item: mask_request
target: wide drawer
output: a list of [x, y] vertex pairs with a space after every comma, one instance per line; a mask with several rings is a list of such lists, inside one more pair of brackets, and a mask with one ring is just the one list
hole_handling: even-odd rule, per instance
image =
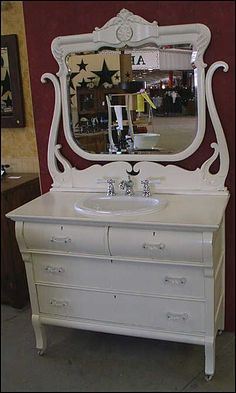
[[98, 254], [108, 254], [107, 239], [107, 229], [104, 227], [96, 227], [73, 225], [45, 224], [39, 223], [24, 223], [24, 237], [26, 245], [29, 249], [58, 251], [91, 254], [95, 253]]
[[184, 296], [202, 298], [204, 297], [204, 278], [202, 269], [197, 267], [163, 265], [156, 263], [115, 260], [75, 257], [70, 257], [53, 255], [33, 254], [33, 264], [35, 283], [48, 283], [79, 286], [79, 287], [109, 289], [130, 292], [156, 294], [172, 296]]
[[118, 323], [124, 325], [146, 327], [168, 331], [185, 332], [204, 332], [204, 313], [205, 307], [204, 302], [199, 302], [159, 298], [148, 296], [141, 296], [93, 291], [51, 287], [37, 285], [39, 305], [40, 313], [70, 318], [79, 318], [89, 320], [113, 323]]
[[156, 259], [160, 260], [183, 261], [196, 261], [201, 262], [203, 258], [202, 247], [202, 234], [198, 232], [178, 231], [160, 231], [125, 228], [115, 228], [111, 227], [109, 230], [109, 248], [111, 255], [136, 257]]

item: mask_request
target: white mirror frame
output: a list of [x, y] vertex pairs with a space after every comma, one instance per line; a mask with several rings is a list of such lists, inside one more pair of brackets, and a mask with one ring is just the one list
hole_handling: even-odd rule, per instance
[[[159, 27], [155, 21], [151, 23], [123, 8], [118, 15], [110, 20], [101, 28], [95, 28], [93, 33], [59, 37], [55, 38], [52, 43], [52, 52], [59, 65], [58, 78], [54, 75], [47, 73], [42, 75], [41, 81], [45, 82], [49, 79], [53, 83], [55, 91], [55, 105], [48, 146], [48, 163], [49, 171], [53, 179], [53, 190], [64, 190], [95, 191], [104, 190], [104, 184], [97, 183], [95, 179], [113, 177], [118, 179], [127, 176], [128, 171], [139, 173], [135, 178], [139, 189], [141, 179], [153, 177], [160, 180], [158, 186], [153, 185], [153, 191], [164, 192], [201, 192], [214, 193], [218, 191], [227, 192], [224, 184], [229, 168], [229, 156], [224, 133], [215, 106], [212, 91], [212, 78], [216, 68], [223, 67], [224, 71], [228, 71], [228, 65], [224, 62], [215, 62], [209, 69], [205, 78], [203, 55], [210, 41], [211, 34], [208, 28], [202, 24], [193, 24]], [[194, 65], [197, 69], [198, 103], [198, 128], [196, 136], [191, 145], [180, 153], [168, 155], [126, 155], [92, 154], [84, 151], [74, 141], [70, 127], [67, 85], [68, 70], [66, 64], [66, 56], [70, 53], [89, 51], [96, 51], [105, 46], [120, 48], [125, 46], [136, 47], [146, 44], [166, 45], [182, 43], [191, 43], [196, 54]], [[178, 161], [187, 158], [197, 150], [203, 139], [205, 132], [205, 99], [206, 98], [209, 112], [215, 132], [217, 143], [212, 143], [211, 147], [215, 149], [213, 155], [199, 168], [194, 171], [188, 171], [173, 165], [163, 166], [152, 161]], [[85, 159], [92, 161], [113, 161], [105, 165], [95, 165], [80, 171], [75, 168], [64, 158], [60, 152], [61, 146], [57, 144], [57, 136], [61, 113], [62, 109], [64, 131], [67, 142], [74, 152]], [[209, 169], [219, 154], [220, 160], [220, 167], [217, 174], [211, 174]], [[57, 160], [63, 165], [63, 173], [58, 169]], [[129, 161], [138, 162], [133, 166]]]
[[57, 74], [60, 80], [62, 99], [63, 124], [66, 140], [74, 152], [89, 160], [102, 161], [121, 161], [128, 158], [126, 153], [124, 158], [123, 154], [116, 155], [112, 154], [92, 154], [81, 149], [73, 138], [70, 122], [69, 111], [68, 78], [68, 68], [66, 64], [66, 56], [71, 53], [78, 53], [86, 51], [91, 52], [98, 51], [101, 47], [108, 46], [112, 48], [122, 48], [126, 45], [135, 48], [145, 44], [164, 45], [173, 44], [171, 45], [188, 43], [193, 45], [193, 51], [196, 51], [197, 56], [194, 62], [194, 67], [197, 74], [197, 102], [198, 120], [196, 136], [191, 144], [184, 150], [176, 154], [149, 154], [129, 155], [129, 161], [176, 161], [185, 159], [195, 152], [200, 145], [203, 139], [205, 131], [205, 73], [204, 69], [206, 65], [203, 61], [203, 55], [210, 41], [211, 35], [210, 31], [204, 24], [191, 24], [163, 27], [159, 27], [155, 21], [150, 23], [128, 11], [124, 9], [116, 17], [111, 19], [101, 28], [95, 28], [94, 33], [70, 36], [58, 37], [53, 40], [52, 45], [52, 52], [59, 66], [59, 70]]

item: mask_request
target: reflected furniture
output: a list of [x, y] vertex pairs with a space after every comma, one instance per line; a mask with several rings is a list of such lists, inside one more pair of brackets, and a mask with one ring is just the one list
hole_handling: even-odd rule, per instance
[[79, 145], [84, 149], [89, 152], [95, 153], [99, 153], [103, 151], [105, 152], [107, 148], [107, 131], [106, 131], [100, 130], [102, 131], [91, 133], [87, 133], [78, 134], [76, 137], [77, 140]]
[[[216, 70], [220, 67], [227, 71], [228, 67], [225, 62], [215, 62], [209, 68], [205, 78], [204, 52], [210, 40], [210, 31], [205, 25], [199, 24], [159, 27], [155, 21], [151, 23], [124, 9], [101, 28], [96, 28], [92, 33], [73, 36], [57, 37], [52, 44], [52, 52], [59, 64], [57, 76], [47, 73], [42, 76], [42, 82], [52, 81], [55, 91], [55, 106], [48, 144], [48, 166], [52, 181], [51, 190], [38, 198], [8, 213], [7, 217], [15, 221], [17, 241], [25, 264], [32, 308], [32, 319], [39, 355], [46, 351], [46, 325], [60, 326], [202, 345], [205, 350], [205, 373], [207, 381], [211, 379], [215, 370], [215, 344], [217, 332], [224, 330], [225, 290], [225, 212], [229, 197], [225, 182], [229, 167], [229, 156], [225, 136], [215, 106], [212, 91], [212, 78]], [[96, 51], [103, 47], [122, 48], [126, 46], [136, 48], [151, 45], [184, 44], [189, 41], [194, 49], [194, 70], [198, 86], [198, 127], [193, 143], [179, 154], [97, 154], [86, 152], [76, 144], [71, 131], [70, 114], [68, 102], [68, 71], [65, 60], [68, 53]], [[215, 133], [216, 142], [212, 143], [213, 153], [198, 169], [187, 170], [177, 165], [168, 164], [191, 156], [205, 139], [205, 101]], [[75, 168], [61, 152], [58, 142], [58, 133], [61, 113], [66, 140], [74, 152], [80, 156], [96, 163], [82, 170]], [[151, 198], [164, 203], [149, 210]], [[218, 157], [219, 161], [218, 171], [211, 173], [210, 168]], [[167, 165], [161, 165], [160, 160], [167, 161]], [[92, 199], [89, 209], [84, 209]], [[155, 347], [158, 352], [158, 340]], [[125, 190], [120, 186], [126, 184]]]
[[98, 113], [107, 114], [107, 111], [105, 107], [106, 105], [106, 96], [110, 94], [114, 94], [120, 92], [120, 89], [114, 87], [110, 89], [100, 88], [102, 87], [91, 89], [87, 89], [79, 87], [77, 89], [77, 100], [79, 116], [81, 117], [94, 115], [92, 116], [94, 116], [98, 114]]
[[1, 180], [1, 255], [1, 303], [10, 305], [16, 308], [23, 308], [29, 301], [29, 295], [27, 282], [24, 263], [16, 240], [15, 233], [14, 223], [5, 217], [6, 213], [39, 196], [40, 196], [40, 188], [38, 174], [24, 173], [12, 173], [10, 174], [4, 174]]
[[[106, 95], [107, 108], [108, 112], [108, 129], [109, 145], [110, 153], [119, 150], [115, 145], [113, 138], [113, 129], [116, 134], [122, 133], [126, 124], [127, 128], [127, 134], [132, 140], [134, 135], [132, 118], [131, 111], [132, 106], [129, 104], [132, 104], [132, 95], [128, 94], [118, 94], [112, 94]], [[115, 104], [112, 101], [113, 97], [117, 97], [120, 102]], [[116, 120], [117, 121], [113, 122], [113, 109], [115, 113]], [[123, 109], [126, 113], [126, 120], [123, 119]]]

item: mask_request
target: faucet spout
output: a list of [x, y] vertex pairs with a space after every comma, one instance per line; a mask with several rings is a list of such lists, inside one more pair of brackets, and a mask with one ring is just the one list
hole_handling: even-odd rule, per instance
[[125, 191], [125, 195], [133, 196], [134, 194], [133, 186], [134, 184], [129, 174], [128, 176], [128, 180], [122, 180], [119, 185], [120, 189], [124, 190]]

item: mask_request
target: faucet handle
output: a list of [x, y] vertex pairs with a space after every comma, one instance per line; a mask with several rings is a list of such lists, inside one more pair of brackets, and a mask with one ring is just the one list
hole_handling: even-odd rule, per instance
[[150, 188], [150, 181], [147, 179], [143, 179], [145, 180], [141, 180], [141, 184], [143, 185], [143, 196], [145, 197], [149, 197], [151, 195]]
[[111, 196], [116, 195], [115, 192], [114, 188], [115, 180], [111, 178], [110, 178], [108, 179], [107, 180], [108, 187], [107, 192], [107, 196]]
[[109, 196], [116, 195], [115, 192], [114, 188], [115, 180], [111, 178], [106, 178], [102, 179], [97, 179], [97, 183], [100, 184], [107, 184], [108, 186], [107, 191], [107, 195]]

